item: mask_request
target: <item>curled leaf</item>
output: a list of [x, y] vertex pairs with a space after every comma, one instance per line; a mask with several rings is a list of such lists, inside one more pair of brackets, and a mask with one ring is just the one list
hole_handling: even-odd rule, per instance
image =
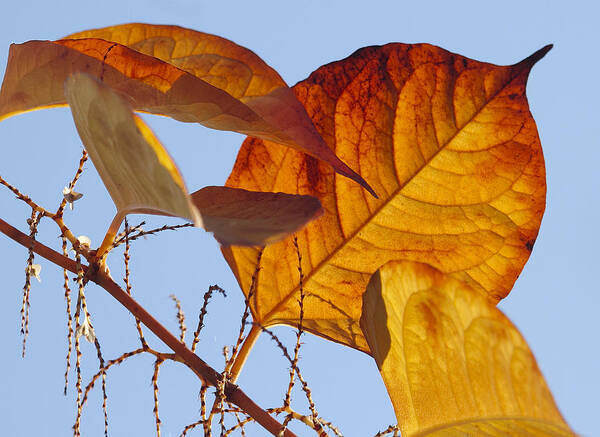
[[143, 54], [154, 57], [173, 65], [197, 77], [226, 92], [235, 98], [245, 102], [253, 98], [264, 96], [281, 87], [287, 86], [278, 73], [253, 52], [222, 37], [176, 26], [139, 23], [130, 23], [97, 29], [87, 30], [69, 35], [64, 39], [101, 39], [123, 45]]
[[266, 129], [260, 117], [242, 103], [225, 92], [171, 65], [153, 57], [142, 54], [119, 44], [97, 39], [34, 41], [11, 45], [8, 63], [0, 95], [0, 119], [22, 112], [68, 104], [63, 86], [68, 77], [75, 73], [86, 73], [127, 96], [133, 109], [152, 113], [168, 115], [180, 121], [201, 123], [217, 129], [239, 130]]
[[133, 24], [79, 33], [59, 41], [33, 41], [11, 46], [7, 68], [0, 96], [0, 120], [20, 112], [66, 104], [62, 91], [62, 84], [71, 73], [84, 72], [95, 76], [110, 86], [128, 96], [135, 110], [166, 115], [183, 122], [196, 122], [215, 129], [230, 130], [273, 141], [295, 148], [327, 162], [339, 173], [360, 183], [373, 194], [372, 189], [360, 176], [346, 165], [328, 148], [294, 94], [277, 73], [252, 52], [225, 39], [173, 26]]
[[293, 195], [281, 193], [255, 192], [235, 188], [211, 186], [203, 188], [192, 194], [192, 201], [203, 217], [204, 226], [207, 231], [212, 232], [217, 240], [224, 245], [262, 246], [276, 242], [286, 237], [323, 213], [320, 203], [315, 197], [303, 195]]
[[189, 198], [182, 176], [167, 152], [145, 123], [138, 117], [134, 115], [127, 101], [105, 85], [85, 74], [77, 74], [70, 77], [65, 84], [65, 91], [78, 132], [93, 162], [117, 208], [117, 215], [108, 233], [115, 233], [125, 215], [132, 213], [144, 213], [184, 217], [201, 227], [202, 220]]
[[511, 322], [477, 290], [427, 265], [404, 261], [393, 261], [380, 268], [372, 277], [363, 296], [361, 327], [376, 361], [393, 404], [403, 436], [448, 435], [489, 436], [521, 435], [525, 436], [574, 435], [560, 414], [544, 379], [526, 342]]
[[[249, 138], [243, 144], [226, 186], [262, 191], [276, 191], [317, 196], [326, 212], [298, 234], [298, 244], [304, 260], [304, 327], [315, 334], [369, 352], [369, 348], [358, 325], [362, 294], [371, 275], [387, 261], [404, 259], [427, 263], [478, 290], [495, 303], [508, 294], [529, 256], [538, 231], [545, 204], [545, 171], [541, 146], [525, 93], [526, 80], [533, 65], [550, 49], [550, 45], [513, 66], [499, 66], [475, 61], [430, 45], [391, 44], [359, 50], [347, 59], [323, 66], [293, 88], [326, 142], [344, 160], [371, 182], [380, 199], [372, 198], [313, 158], [275, 144]], [[284, 323], [295, 327], [298, 320], [299, 279], [296, 271], [288, 267], [297, 263], [296, 249], [291, 238], [267, 247], [262, 253], [252, 306], [254, 318], [264, 326]], [[258, 257], [257, 249], [230, 247], [222, 250], [244, 293], [249, 292]]]

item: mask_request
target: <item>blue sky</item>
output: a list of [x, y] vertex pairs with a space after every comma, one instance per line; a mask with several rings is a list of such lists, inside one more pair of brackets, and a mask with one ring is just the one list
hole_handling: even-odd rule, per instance
[[[600, 435], [597, 417], [597, 395], [600, 390], [600, 354], [598, 346], [600, 291], [597, 262], [600, 181], [597, 168], [600, 156], [600, 123], [596, 18], [600, 12], [596, 3], [582, 1], [565, 4], [538, 1], [468, 2], [334, 2], [208, 2], [197, 0], [105, 1], [101, 3], [66, 0], [47, 2], [25, 0], [4, 4], [0, 28], [0, 71], [5, 64], [10, 43], [36, 39], [55, 39], [75, 31], [134, 21], [178, 25], [224, 36], [255, 51], [293, 85], [319, 66], [345, 57], [362, 46], [392, 42], [428, 42], [474, 59], [501, 64], [514, 64], [550, 42], [556, 46], [531, 72], [527, 93], [544, 149], [548, 178], [547, 208], [532, 256], [508, 298], [500, 306], [528, 340], [563, 415], [575, 431], [587, 436]], [[26, 251], [0, 236], [0, 347], [4, 354], [0, 364], [0, 408], [5, 436], [68, 435], [76, 412], [72, 385], [67, 397], [62, 396], [66, 348], [65, 320], [60, 271], [43, 261], [42, 284], [33, 283], [30, 334], [26, 359], [20, 358], [19, 312]], [[228, 298], [215, 297], [198, 353], [214, 367], [222, 368], [221, 347], [235, 340], [243, 303], [239, 289], [210, 234], [191, 230], [150, 238], [133, 247], [134, 292], [142, 304], [169, 327], [176, 329], [175, 313], [168, 294], [175, 293], [182, 301], [192, 330], [203, 294], [210, 284], [217, 283], [228, 291]], [[306, 335], [301, 364], [322, 415], [335, 422], [347, 436], [373, 435], [396, 420], [373, 360], [361, 353]], [[0, 123], [0, 174], [48, 207], [57, 204], [82, 150], [67, 108], [24, 114]], [[190, 189], [222, 184], [230, 171], [243, 136], [149, 116], [145, 117], [179, 164]], [[152, 435], [154, 428], [151, 385], [152, 359], [142, 356], [108, 374], [111, 435]], [[163, 436], [179, 435], [185, 425], [196, 420], [198, 381], [183, 366], [167, 363], [160, 373], [160, 395]], [[238, 383], [263, 406], [279, 405], [287, 378], [286, 364], [269, 339], [261, 337]], [[134, 327], [124, 310], [100, 289], [91, 286], [86, 295], [107, 359], [136, 346]], [[88, 235], [98, 244], [115, 210], [90, 163], [78, 189], [86, 195], [66, 217], [76, 233]], [[23, 229], [28, 211], [5, 190], [0, 190], [1, 218]], [[85, 436], [102, 435], [101, 400], [95, 391], [84, 414], [82, 429]], [[52, 223], [42, 224], [39, 238], [55, 247], [60, 246]], [[98, 367], [93, 348], [84, 344], [84, 376]], [[279, 327], [276, 332], [293, 344], [293, 331]], [[120, 261], [116, 255], [110, 263], [120, 273]], [[302, 435], [309, 435], [303, 428], [295, 428]], [[166, 220], [147, 220], [161, 225]]]

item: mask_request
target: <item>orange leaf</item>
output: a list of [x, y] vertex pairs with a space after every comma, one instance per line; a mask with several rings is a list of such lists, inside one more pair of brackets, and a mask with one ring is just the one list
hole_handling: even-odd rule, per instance
[[233, 245], [262, 246], [276, 242], [286, 237], [323, 213], [320, 203], [315, 197], [278, 193], [254, 192], [233, 188], [212, 186], [203, 188], [192, 194], [192, 201], [202, 215], [205, 229], [214, 233], [215, 238], [223, 245]]
[[[367, 183], [338, 158], [325, 144], [301, 105], [279, 75], [252, 52], [229, 41], [218, 37], [176, 27], [135, 24], [80, 33], [72, 36], [94, 35], [119, 39], [115, 42], [97, 38], [77, 39], [66, 39], [58, 41], [33, 41], [11, 46], [5, 78], [0, 93], [0, 120], [20, 112], [66, 104], [62, 91], [63, 82], [73, 72], [84, 72], [96, 76], [112, 87], [129, 96], [135, 110], [166, 115], [183, 122], [196, 122], [215, 129], [230, 130], [273, 141], [295, 148], [327, 162], [338, 172], [358, 182], [372, 192]], [[170, 44], [172, 49], [169, 56], [164, 54]]]
[[78, 39], [97, 38], [121, 44], [141, 53], [154, 57], [173, 65], [225, 91], [232, 96], [245, 102], [254, 97], [263, 97], [278, 88], [287, 87], [280, 75], [253, 52], [224, 38], [173, 25], [156, 25], [140, 23], [132, 23], [84, 31], [69, 35], [65, 39]]
[[[303, 258], [304, 287], [308, 294], [304, 308], [304, 324], [308, 331], [368, 352], [369, 348], [358, 326], [362, 294], [371, 275], [387, 261], [403, 259], [424, 262], [472, 286], [495, 302], [507, 295], [528, 258], [537, 234], [545, 204], [545, 172], [541, 146], [525, 95], [525, 86], [530, 69], [551, 47], [543, 49], [514, 66], [500, 66], [474, 61], [430, 45], [393, 44], [362, 49], [348, 58], [322, 67], [293, 88], [327, 143], [342, 158], [369, 180], [381, 198], [368, 197], [357, 187], [311, 157], [256, 139], [246, 139], [226, 185], [252, 190], [308, 194], [318, 197], [326, 212], [297, 235]], [[299, 275], [290, 267], [298, 263], [292, 238], [267, 247], [262, 255], [252, 310], [256, 320], [266, 326], [281, 323], [297, 325]], [[248, 293], [258, 254], [257, 250], [248, 248], [223, 248], [223, 252], [244, 293]]]
[[31, 41], [17, 45], [11, 45], [6, 73], [0, 94], [0, 119], [22, 112], [53, 106], [67, 105], [63, 90], [64, 81], [73, 73], [84, 72], [101, 79], [102, 82], [128, 96], [134, 109], [152, 113], [167, 115], [181, 121], [202, 123], [210, 127], [241, 131], [253, 127], [262, 128], [260, 117], [243, 104], [223, 91], [171, 65], [152, 57], [144, 55], [124, 46], [98, 39], [83, 40]]
[[135, 116], [129, 104], [112, 90], [88, 75], [79, 73], [70, 77], [65, 84], [65, 94], [70, 106], [77, 129], [81, 139], [117, 208], [117, 215], [111, 226], [106, 242], [111, 243], [124, 216], [131, 213], [144, 213], [184, 217], [192, 221], [198, 226], [202, 226], [202, 219], [190, 199], [180, 172], [166, 150], [148, 127], [139, 117]]
[[424, 264], [405, 261], [394, 261], [385, 265], [373, 275], [363, 296], [361, 326], [381, 373], [394, 407], [403, 436], [456, 435], [483, 436], [527, 435], [573, 435], [560, 414], [535, 360], [524, 339], [510, 321], [480, 293], [466, 284]]

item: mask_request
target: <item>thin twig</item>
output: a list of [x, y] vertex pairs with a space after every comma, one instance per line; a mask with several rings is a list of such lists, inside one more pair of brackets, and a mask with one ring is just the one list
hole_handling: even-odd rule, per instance
[[[165, 225], [161, 227], [153, 229], [146, 231], [141, 231], [134, 235], [129, 236], [129, 240], [130, 242], [149, 235], [153, 235], [160, 232], [168, 230], [177, 230], [183, 228], [189, 227], [193, 227], [195, 225], [192, 223], [184, 223], [186, 224], [174, 225]], [[120, 238], [116, 238], [113, 243], [113, 247], [117, 247], [125, 242], [125, 236]]]
[[35, 211], [39, 213], [43, 216], [47, 216], [52, 217], [53, 215], [33, 201], [30, 197], [22, 193], [15, 187], [9, 183], [4, 179], [0, 175], [0, 185], [3, 185], [11, 191], [12, 191], [16, 198], [24, 202], [28, 205]]
[[[68, 188], [72, 190], [74, 189], [79, 179], [82, 174], [84, 169], [83, 167], [88, 158], [88, 154], [84, 147], [82, 150], [82, 156], [80, 159], [78, 167], [75, 174], [73, 178], [68, 185]], [[65, 208], [68, 202], [66, 198], [63, 198], [55, 214], [58, 217], [62, 217]]]
[[[125, 227], [124, 235], [125, 241], [124, 259], [125, 273], [124, 281], [126, 286], [127, 293], [131, 296], [132, 294], [132, 287], [130, 281], [130, 270], [129, 266], [130, 256], [130, 240], [129, 238], [130, 230], [126, 216], [124, 221]], [[148, 345], [144, 336], [143, 332], [139, 318], [135, 317], [136, 328], [138, 332], [138, 336], [142, 346], [147, 349]]]
[[80, 338], [79, 334], [80, 328], [81, 298], [84, 288], [84, 284], [83, 280], [84, 276], [84, 271], [80, 261], [80, 257], [78, 253], [76, 257], [77, 269], [77, 281], [79, 290], [75, 313], [74, 317], [75, 321], [75, 341], [76, 363], [76, 390], [77, 418], [73, 427], [74, 433], [74, 437], [80, 437], [80, 419], [83, 406], [82, 397], [81, 359], [82, 355], [80, 345]]
[[191, 346], [191, 351], [195, 352], [197, 345], [199, 341], [200, 332], [204, 326], [204, 319], [207, 313], [207, 309], [209, 301], [214, 291], [217, 291], [226, 297], [226, 293], [224, 289], [215, 284], [210, 286], [208, 290], [204, 295], [203, 300], [203, 304], [200, 311], [198, 324], [195, 332]]
[[104, 433], [105, 437], [108, 437], [108, 424], [107, 401], [108, 397], [106, 391], [106, 372], [104, 369], [105, 363], [102, 355], [101, 348], [98, 338], [96, 336], [94, 343], [95, 347], [96, 347], [100, 370], [102, 374], [102, 384], [101, 386], [103, 399], [102, 406], [104, 417]]
[[208, 385], [203, 384], [200, 391], [201, 411], [201, 418], [203, 426], [204, 433], [204, 437], [211, 437], [211, 424], [207, 421], [206, 400], [206, 394], [208, 389]]
[[180, 437], [185, 437], [189, 431], [193, 430], [194, 429], [199, 426], [204, 424], [204, 420], [202, 419], [199, 420], [185, 427], [180, 435]]
[[158, 384], [158, 378], [160, 365], [161, 365], [163, 361], [160, 357], [155, 360], [154, 366], [154, 371], [152, 377], [153, 394], [154, 400], [154, 405], [153, 412], [155, 417], [156, 427], [156, 433], [157, 437], [160, 437], [160, 429], [161, 421], [159, 417], [158, 392], [159, 391]]
[[248, 417], [243, 420], [239, 421], [238, 422], [238, 423], [233, 426], [226, 431], [223, 435], [223, 437], [226, 437], [230, 435], [235, 431], [240, 428], [242, 428], [246, 425], [254, 421], [253, 417]]
[[297, 253], [299, 278], [299, 284], [300, 298], [298, 302], [299, 306], [299, 321], [298, 323], [296, 343], [294, 350], [294, 356], [289, 373], [290, 379], [287, 392], [283, 403], [284, 407], [290, 407], [292, 390], [294, 385], [295, 377], [295, 373], [298, 365], [300, 346], [301, 348], [301, 337], [303, 333], [304, 302], [305, 296], [303, 285], [304, 277], [301, 264], [302, 258], [299, 248], [297, 238], [298, 237], [294, 236], [293, 243]]
[[133, 351], [125, 353], [115, 359], [108, 361], [105, 366], [98, 371], [91, 379], [84, 391], [81, 403], [81, 409], [78, 409], [78, 414], [76, 420], [76, 426], [79, 422], [80, 424], [82, 409], [87, 401], [89, 393], [93, 388], [97, 379], [108, 371], [112, 366], [120, 364], [124, 361], [129, 358], [147, 351], [145, 348], [140, 348]]
[[[68, 349], [66, 357], [66, 364], [64, 394], [66, 397], [68, 385], [68, 380], [70, 369], [70, 362], [72, 349], [73, 331], [72, 323], [74, 322], [71, 313], [71, 290], [69, 284], [68, 270], [63, 268], [63, 287], [65, 291], [66, 310], [67, 320], [67, 339]], [[66, 237], [62, 237], [62, 250], [64, 256], [68, 256], [67, 241]]]
[[183, 312], [180, 300], [173, 294], [171, 294], [170, 297], [174, 302], [176, 307], [177, 314], [176, 315], [178, 322], [180, 333], [180, 341], [183, 342], [185, 341], [185, 334], [187, 330], [185, 323], [185, 316]]
[[[118, 302], [135, 316], [176, 354], [181, 362], [185, 363], [204, 383], [214, 386], [221, 380], [222, 376], [184, 345], [149, 313], [113, 281], [107, 273], [96, 264], [89, 266], [80, 266], [86, 273], [88, 279], [96, 283], [114, 297]], [[234, 404], [239, 406], [249, 415], [255, 418], [257, 422], [275, 436], [281, 428], [281, 424], [255, 403], [236, 385], [226, 382], [225, 392], [228, 400]], [[79, 270], [76, 262], [38, 242], [33, 248], [34, 252], [53, 262], [57, 265], [75, 273]], [[32, 239], [0, 218], [0, 231], [17, 242], [27, 247], [32, 243]], [[294, 433], [287, 430], [284, 437], [295, 437]]]
[[[238, 351], [243, 342], [245, 337], [244, 333], [247, 325], [247, 320], [250, 315], [250, 300], [254, 293], [256, 286], [260, 269], [260, 263], [264, 248], [259, 251], [258, 255], [256, 267], [252, 277], [249, 291], [244, 301], [245, 305], [240, 325], [238, 336], [230, 358], [226, 360], [225, 367], [223, 373], [223, 382], [232, 380], [231, 370], [237, 360], [245, 360], [245, 357], [238, 356]], [[217, 394], [207, 421], [212, 422], [213, 417], [217, 409], [222, 410], [223, 406], [223, 399], [221, 395], [221, 389], [224, 388], [217, 385]], [[232, 378], [236, 379], [237, 375]]]
[[256, 290], [259, 272], [260, 270], [260, 264], [264, 248], [259, 251], [258, 255], [256, 267], [252, 277], [248, 294], [245, 298], [244, 302], [245, 306], [241, 320], [239, 334], [235, 345], [232, 352], [231, 358], [227, 361], [224, 372], [226, 378], [230, 378], [231, 369], [236, 359], [238, 359], [238, 351], [245, 337], [244, 334], [248, 318], [250, 315], [250, 301]]
[[[119, 245], [126, 241], [125, 240], [127, 236], [131, 236], [131, 234], [135, 232], [142, 231], [143, 227], [146, 223], [145, 221], [141, 221], [139, 224], [129, 227], [131, 226], [126, 225], [124, 230], [122, 232], [118, 233], [116, 237], [115, 238], [115, 243], [119, 241]], [[113, 245], [113, 249], [114, 248], [118, 246]], [[126, 221], [127, 217], [125, 217]]]
[[21, 311], [21, 332], [23, 336], [22, 349], [22, 357], [25, 357], [27, 339], [29, 332], [30, 291], [31, 289], [31, 275], [33, 272], [34, 250], [35, 240], [38, 225], [41, 218], [41, 214], [38, 214], [36, 210], [32, 209], [31, 217], [28, 221], [30, 229], [29, 237], [31, 240], [31, 244], [28, 249], [28, 257], [25, 272], [25, 284], [23, 288], [23, 297]]

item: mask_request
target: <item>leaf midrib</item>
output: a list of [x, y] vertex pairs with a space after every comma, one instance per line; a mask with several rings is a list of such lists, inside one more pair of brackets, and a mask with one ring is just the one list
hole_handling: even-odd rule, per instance
[[[399, 195], [405, 187], [409, 185], [414, 178], [434, 160], [436, 156], [444, 150], [498, 95], [525, 72], [532, 67], [528, 64], [524, 65], [523, 61], [517, 64], [504, 67], [509, 68], [515, 68], [516, 70], [509, 80], [492, 95], [469, 119], [463, 126], [456, 131], [448, 141], [433, 154], [427, 162], [422, 166], [400, 187], [392, 192], [386, 201], [381, 204], [366, 221], [354, 230], [348, 237], [343, 239], [343, 242], [324, 258], [307, 274], [304, 277], [303, 285], [306, 286], [311, 280], [320, 270], [324, 266], [351, 241], [367, 226], [371, 223], [373, 219]], [[268, 323], [269, 318], [285, 305], [299, 290], [299, 285], [291, 289], [266, 315], [262, 317], [261, 323]], [[453, 110], [453, 116], [455, 119], [455, 111]], [[339, 223], [339, 214], [336, 215]], [[334, 191], [335, 189], [335, 179], [334, 180]], [[368, 61], [363, 68], [364, 69], [368, 63]], [[386, 70], [386, 75], [390, 74]], [[401, 93], [401, 88], [397, 94]], [[338, 175], [334, 173], [334, 178]], [[403, 86], [409, 81], [404, 82]], [[523, 65], [523, 68], [517, 68]], [[396, 103], [395, 114], [397, 109]], [[415, 73], [413, 72], [410, 77]], [[335, 111], [333, 115], [335, 117]]]

